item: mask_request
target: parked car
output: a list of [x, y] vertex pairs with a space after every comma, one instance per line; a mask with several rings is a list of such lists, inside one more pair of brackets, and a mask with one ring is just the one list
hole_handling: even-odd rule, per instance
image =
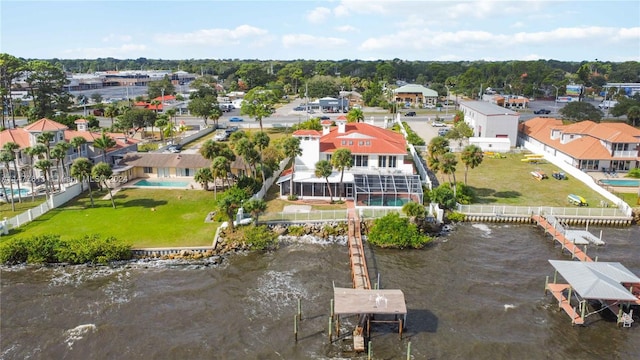
[[447, 128], [442, 128], [444, 129], [439, 129], [438, 132], [438, 136], [445, 136], [449, 131], [449, 129]]
[[93, 111], [93, 115], [96, 116], [104, 116], [105, 112], [105, 110], [103, 109], [94, 109]]
[[551, 112], [552, 111], [543, 108], [543, 109], [536, 110], [532, 113], [537, 114], [550, 114]]
[[433, 121], [432, 124], [433, 127], [445, 127], [447, 126], [444, 122], [438, 121]]
[[412, 117], [417, 115], [415, 111], [410, 111], [406, 113], [405, 112], [405, 116], [410, 116]]
[[234, 117], [236, 116], [229, 118], [229, 122], [243, 122], [244, 120], [242, 118], [238, 117]]
[[292, 109], [295, 111], [304, 111], [305, 109], [305, 108], [301, 106], [297, 106]]
[[225, 133], [230, 134], [239, 130], [238, 126], [230, 126], [225, 129]]
[[330, 117], [325, 115], [321, 116], [318, 118], [321, 120], [330, 120]]
[[221, 132], [217, 132], [214, 137], [214, 140], [219, 141], [224, 141], [228, 139], [229, 135], [230, 134], [225, 131], [219, 131]]
[[435, 109], [436, 107], [436, 105], [432, 104], [426, 104], [425, 103], [424, 108], [429, 109]]

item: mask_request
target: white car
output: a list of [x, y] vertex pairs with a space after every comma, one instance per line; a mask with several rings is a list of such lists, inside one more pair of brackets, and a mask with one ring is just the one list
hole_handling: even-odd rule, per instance
[[434, 109], [437, 107], [433, 104], [426, 104], [425, 103], [424, 108], [429, 109]]
[[433, 127], [446, 127], [447, 125], [443, 122], [433, 121], [432, 124]]

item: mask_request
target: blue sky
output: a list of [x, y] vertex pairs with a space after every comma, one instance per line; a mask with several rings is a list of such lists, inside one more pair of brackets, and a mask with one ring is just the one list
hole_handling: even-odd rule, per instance
[[301, 1], [116, 1], [28, 1], [0, 0], [0, 52], [26, 58], [91, 59], [109, 57], [120, 59], [240, 59], [285, 60], [299, 59], [324, 60], [360, 59], [365, 60], [391, 59], [437, 61], [482, 60], [493, 61], [551, 59], [566, 61], [640, 61], [640, 1], [631, 0], [617, 1], [395, 1], [369, 0]]

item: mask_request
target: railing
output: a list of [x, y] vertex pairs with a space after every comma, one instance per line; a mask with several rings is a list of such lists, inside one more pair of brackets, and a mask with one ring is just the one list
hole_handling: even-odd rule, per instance
[[308, 222], [337, 221], [346, 221], [348, 212], [345, 210], [319, 210], [321, 211], [299, 212], [285, 212], [265, 213], [259, 217], [259, 222], [263, 223], [266, 222]]
[[402, 217], [407, 216], [402, 212], [401, 208], [378, 208], [366, 207], [362, 207], [358, 209], [358, 213], [361, 219], [370, 219], [383, 217], [390, 213], [398, 213]]
[[614, 151], [613, 153], [613, 157], [630, 158], [637, 158], [639, 154], [638, 151]]
[[516, 206], [486, 205], [464, 205], [458, 204], [457, 211], [464, 214], [485, 215], [523, 216], [540, 215], [551, 215], [561, 217], [615, 217], [624, 218], [628, 217], [625, 211], [617, 208], [600, 208], [578, 207], [567, 208], [563, 207], [546, 207], [542, 206], [538, 207]]

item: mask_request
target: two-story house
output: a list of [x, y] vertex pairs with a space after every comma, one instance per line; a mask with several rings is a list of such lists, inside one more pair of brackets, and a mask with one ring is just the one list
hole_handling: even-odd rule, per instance
[[[328, 120], [322, 122], [323, 131], [307, 130], [299, 130], [293, 133], [293, 136], [300, 138], [301, 156], [295, 158], [293, 176], [294, 195], [305, 198], [329, 199], [330, 194], [327, 186], [331, 187], [331, 195], [337, 198], [341, 191], [340, 183], [341, 173], [336, 168], [328, 178], [329, 185], [326, 179], [315, 176], [315, 166], [318, 161], [325, 160], [331, 161], [332, 155], [339, 149], [349, 149], [352, 155], [353, 167], [345, 169], [343, 177], [344, 191], [343, 198], [356, 200], [356, 206], [400, 206], [411, 200], [422, 204], [423, 194], [419, 175], [414, 175], [414, 169], [407, 152], [407, 143], [401, 134], [366, 123], [348, 123], [343, 115], [336, 120], [336, 126], [332, 126], [332, 122]], [[291, 169], [285, 171], [278, 181], [281, 197], [286, 197], [290, 192]]]
[[614, 171], [625, 172], [640, 166], [640, 130], [623, 123], [597, 123], [588, 120], [566, 125], [559, 119], [538, 117], [527, 121], [520, 124], [519, 133], [520, 139], [540, 148], [545, 152], [553, 155], [579, 169], [586, 171]]
[[[43, 144], [52, 150], [57, 144], [63, 142], [70, 143], [73, 138], [80, 137], [85, 138], [85, 143], [81, 145], [79, 150], [73, 146], [69, 146], [66, 156], [61, 160], [59, 166], [57, 159], [50, 159], [54, 165], [50, 170], [54, 179], [61, 177], [68, 176], [70, 167], [74, 159], [81, 157], [89, 158], [94, 163], [98, 163], [106, 157], [108, 163], [113, 165], [128, 152], [136, 151], [139, 140], [128, 138], [121, 134], [113, 133], [107, 133], [115, 142], [114, 146], [106, 150], [106, 156], [103, 156], [102, 151], [94, 146], [95, 139], [100, 138], [103, 134], [89, 131], [87, 120], [82, 119], [76, 120], [77, 130], [73, 130], [64, 125], [50, 119], [44, 118], [21, 128], [9, 129], [0, 132], [0, 146], [10, 142], [18, 144], [19, 148], [15, 155], [18, 170], [19, 174], [15, 174], [13, 163], [8, 170], [4, 169], [5, 164], [0, 164], [0, 173], [13, 179], [19, 179], [27, 183], [33, 178], [40, 178], [44, 177], [34, 166], [39, 159], [29, 155], [26, 150], [35, 146], [38, 142], [39, 136], [44, 133], [52, 133], [52, 138], [49, 144]], [[38, 157], [46, 157], [46, 154], [42, 154]]]
[[509, 139], [509, 143], [510, 147], [516, 147], [518, 129], [519, 113], [494, 104], [482, 101], [465, 101], [460, 103], [460, 110], [464, 115], [464, 120], [474, 132], [474, 137], [486, 139]]

